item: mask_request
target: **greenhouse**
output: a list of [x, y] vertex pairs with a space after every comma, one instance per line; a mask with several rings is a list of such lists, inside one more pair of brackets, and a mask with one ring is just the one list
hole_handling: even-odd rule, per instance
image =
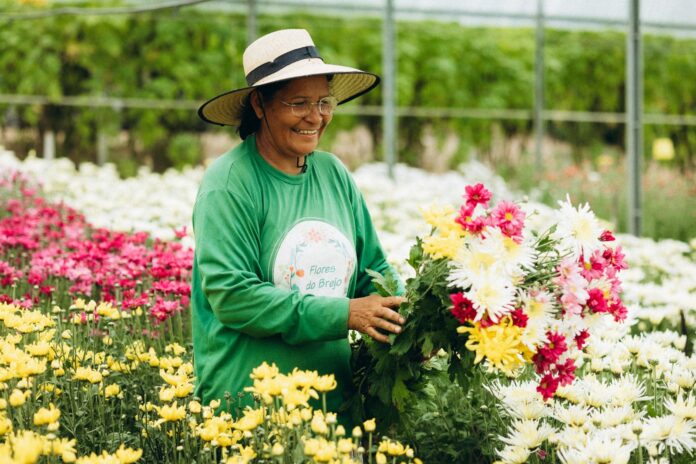
[[687, 0], [560, 1], [332, 0], [0, 0], [0, 463], [40, 463], [692, 463], [696, 458], [696, 231], [696, 11]]

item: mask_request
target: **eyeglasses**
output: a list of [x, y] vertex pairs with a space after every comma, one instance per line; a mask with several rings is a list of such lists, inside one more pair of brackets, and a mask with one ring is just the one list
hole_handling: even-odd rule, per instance
[[293, 115], [299, 117], [305, 117], [311, 112], [312, 106], [316, 106], [320, 115], [327, 116], [331, 115], [338, 103], [338, 100], [334, 97], [325, 97], [316, 102], [312, 102], [308, 100], [299, 100], [291, 102], [287, 102], [280, 100], [281, 103], [290, 108]]

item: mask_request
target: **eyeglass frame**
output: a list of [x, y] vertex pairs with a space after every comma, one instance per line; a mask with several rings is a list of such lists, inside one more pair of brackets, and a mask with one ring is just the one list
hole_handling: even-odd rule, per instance
[[[312, 106], [316, 106], [318, 113], [323, 116], [331, 116], [338, 104], [338, 98], [331, 96], [321, 98], [318, 102], [313, 102], [306, 100], [300, 103], [292, 103], [281, 100], [279, 100], [284, 106], [289, 107], [293, 115], [299, 117], [305, 117], [311, 113]], [[327, 103], [327, 100], [333, 103], [329, 112], [327, 113], [322, 112], [321, 107], [322, 103]], [[307, 107], [307, 110], [302, 110], [303, 105]]]

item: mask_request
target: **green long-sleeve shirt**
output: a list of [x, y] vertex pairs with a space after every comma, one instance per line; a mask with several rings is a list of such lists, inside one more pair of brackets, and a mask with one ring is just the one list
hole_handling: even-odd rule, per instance
[[193, 224], [196, 242], [192, 287], [192, 320], [195, 374], [197, 379], [195, 394], [206, 403], [214, 399], [223, 399], [226, 391], [234, 396], [252, 383], [248, 374], [263, 362], [276, 363], [283, 373], [296, 368], [336, 374], [338, 389], [329, 396], [329, 408], [335, 411], [342, 401], [344, 389], [350, 385], [350, 351], [347, 326], [349, 298], [365, 296], [375, 291], [364, 269], [393, 272], [387, 263], [363, 199], [346, 169], [332, 154], [317, 151], [307, 158], [308, 168], [304, 174], [288, 175], [272, 167], [258, 154], [254, 135], [216, 160], [206, 171], [199, 190], [193, 212]]

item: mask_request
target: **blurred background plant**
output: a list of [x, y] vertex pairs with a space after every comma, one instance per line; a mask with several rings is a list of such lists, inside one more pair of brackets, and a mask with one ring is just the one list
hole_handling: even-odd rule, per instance
[[[194, 108], [206, 99], [228, 89], [244, 86], [241, 58], [247, 40], [246, 15], [212, 1], [207, 8], [172, 8], [160, 11], [117, 15], [50, 15], [27, 20], [12, 20], [10, 14], [45, 12], [77, 2], [0, 0], [0, 95], [27, 97], [23, 100], [0, 99], [0, 143], [24, 158], [32, 149], [43, 154], [48, 133], [55, 144], [55, 153], [77, 162], [91, 160], [114, 162], [123, 176], [135, 175], [139, 166], [148, 164], [154, 171], [199, 164], [233, 146], [237, 139], [232, 130], [210, 127], [197, 119]], [[619, 231], [625, 230], [624, 124], [617, 122], [595, 123], [555, 120], [547, 121], [542, 173], [535, 167], [531, 111], [533, 105], [535, 30], [527, 27], [487, 27], [429, 20], [399, 19], [397, 26], [397, 71], [396, 100], [400, 107], [398, 161], [440, 172], [473, 158], [492, 165], [514, 186], [524, 189], [534, 186], [539, 199], [558, 198], [557, 192], [569, 189], [575, 201], [591, 201], [599, 215], [615, 221]], [[545, 32], [545, 106], [548, 111], [624, 112], [625, 105], [625, 34], [616, 30], [553, 29], [547, 25]], [[696, 222], [692, 173], [696, 164], [696, 130], [688, 124], [644, 125], [645, 159], [651, 159], [656, 140], [672, 146], [656, 166], [645, 167], [645, 235], [687, 239]], [[382, 69], [382, 18], [360, 14], [335, 16], [308, 11], [278, 14], [258, 13], [258, 34], [285, 27], [308, 28], [326, 59], [381, 73]], [[696, 73], [696, 38], [644, 34], [644, 113], [691, 115], [696, 105], [696, 80], [683, 78]], [[353, 167], [382, 157], [381, 87], [339, 112], [321, 144]], [[514, 110], [521, 115], [489, 120], [481, 116], [456, 116], [457, 109]], [[125, 0], [78, 2], [81, 8], [133, 5]], [[61, 99], [77, 97], [94, 104], [65, 104]]]

